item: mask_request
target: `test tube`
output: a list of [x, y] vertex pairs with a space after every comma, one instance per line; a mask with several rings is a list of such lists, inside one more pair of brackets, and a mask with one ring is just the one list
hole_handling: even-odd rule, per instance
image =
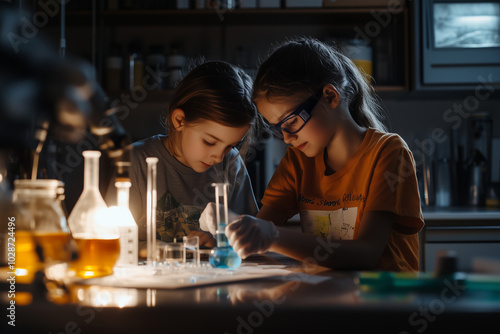
[[[211, 265], [215, 268], [222, 268], [235, 269], [239, 267], [241, 263], [241, 259], [229, 244], [229, 242], [225, 234], [225, 228], [228, 223], [228, 211], [227, 188], [227, 183], [211, 183], [215, 188], [215, 194], [216, 214], [217, 226], [216, 233], [217, 247], [214, 248], [210, 254], [209, 260]], [[224, 204], [223, 208], [220, 207], [221, 197]]]
[[[217, 247], [221, 248], [224, 247], [228, 247], [229, 245], [227, 238], [225, 234], [225, 228], [228, 222], [228, 214], [227, 191], [227, 183], [211, 183], [215, 188], [216, 217], [217, 223], [216, 237], [217, 243]], [[223, 210], [220, 206], [221, 197], [224, 204]]]
[[155, 267], [156, 265], [156, 216], [157, 194], [157, 166], [158, 158], [154, 157], [146, 157], [147, 169], [147, 265]]

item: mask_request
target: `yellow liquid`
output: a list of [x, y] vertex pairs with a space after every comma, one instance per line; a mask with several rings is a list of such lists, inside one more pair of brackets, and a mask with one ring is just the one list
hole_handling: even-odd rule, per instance
[[33, 233], [29, 231], [17, 231], [15, 235], [15, 259], [16, 277], [16, 281], [22, 284], [28, 284], [33, 282], [35, 272], [43, 267], [36, 252], [36, 245]]
[[43, 250], [44, 259], [45, 263], [54, 261], [61, 262], [68, 262], [71, 258], [71, 252], [69, 248], [70, 237], [70, 233], [60, 232], [34, 232], [34, 237], [37, 243], [41, 246]]
[[74, 235], [78, 250], [79, 257], [71, 265], [71, 269], [74, 270], [76, 275], [83, 278], [88, 278], [109, 275], [113, 273], [113, 268], [119, 258], [120, 252], [120, 245], [118, 236], [106, 239], [99, 239], [87, 238], [76, 235]]
[[15, 262], [17, 281], [21, 283], [29, 284], [33, 281], [36, 271], [43, 269], [43, 264], [40, 260], [36, 251], [37, 242], [41, 248], [45, 263], [56, 261], [66, 262], [70, 260], [71, 254], [69, 250], [69, 246], [70, 234], [66, 232], [41, 232], [19, 231], [15, 235], [16, 257]]
[[371, 82], [371, 76], [373, 75], [372, 62], [373, 61], [365, 60], [353, 60], [353, 62], [358, 68], [363, 75], [368, 84], [369, 83]]

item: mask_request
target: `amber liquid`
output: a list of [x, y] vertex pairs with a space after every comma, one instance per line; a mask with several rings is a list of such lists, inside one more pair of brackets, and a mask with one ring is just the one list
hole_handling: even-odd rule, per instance
[[71, 259], [70, 240], [70, 234], [63, 232], [36, 232], [33, 234], [37, 243], [42, 247], [44, 259], [44, 263], [53, 262], [67, 262]]
[[34, 275], [36, 271], [42, 269], [43, 265], [36, 251], [37, 244], [41, 247], [43, 258], [45, 263], [55, 262], [66, 262], [70, 260], [71, 254], [69, 248], [70, 234], [66, 232], [41, 232], [19, 231], [15, 233], [16, 243], [16, 257], [15, 262], [16, 272], [16, 276], [20, 277], [21, 283], [28, 283], [32, 282]]
[[15, 238], [15, 263], [17, 282], [27, 284], [33, 282], [35, 272], [43, 267], [36, 252], [36, 244], [33, 233], [26, 231], [16, 231]]
[[76, 275], [83, 278], [88, 278], [109, 275], [113, 273], [113, 268], [119, 258], [120, 250], [119, 236], [118, 235], [108, 238], [97, 239], [90, 237], [88, 238], [84, 236], [74, 235], [78, 250], [78, 259], [71, 263], [71, 267], [75, 272]]

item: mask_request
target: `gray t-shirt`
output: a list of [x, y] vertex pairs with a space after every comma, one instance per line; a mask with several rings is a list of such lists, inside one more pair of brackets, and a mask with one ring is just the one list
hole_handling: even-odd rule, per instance
[[149, 157], [155, 157], [159, 159], [157, 166], [157, 239], [167, 242], [172, 242], [174, 238], [180, 239], [191, 231], [199, 229], [199, 218], [207, 203], [215, 201], [215, 191], [211, 184], [224, 182], [225, 167], [227, 168], [228, 196], [228, 203], [229, 209], [239, 214], [257, 215], [258, 209], [249, 176], [242, 159], [239, 155], [237, 149], [233, 149], [226, 155], [221, 163], [213, 166], [203, 173], [199, 173], [181, 163], [172, 156], [165, 147], [162, 141], [166, 136], [160, 135], [154, 136], [134, 143], [131, 158], [131, 166], [130, 176], [132, 184], [130, 192], [130, 208], [139, 228], [139, 240], [146, 240], [147, 223], [147, 165], [145, 159]]

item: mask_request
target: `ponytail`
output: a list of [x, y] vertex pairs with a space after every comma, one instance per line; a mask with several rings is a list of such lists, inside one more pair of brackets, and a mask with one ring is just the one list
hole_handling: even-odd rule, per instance
[[339, 53], [339, 58], [341, 58], [346, 70], [347, 82], [351, 83], [352, 91], [352, 97], [348, 105], [350, 114], [355, 122], [359, 125], [365, 128], [374, 128], [385, 132], [387, 130], [381, 119], [383, 118], [382, 109], [380, 105], [380, 100], [373, 87], [367, 81], [368, 77], [361, 73], [354, 63], [344, 55]]
[[360, 126], [366, 128], [375, 128], [381, 131], [386, 131], [386, 128], [381, 120], [383, 116], [379, 100], [373, 88], [367, 83], [365, 78], [352, 61], [335, 48], [327, 45], [315, 39], [299, 38], [285, 42], [277, 47], [263, 64], [261, 65], [254, 81], [252, 98], [254, 99], [263, 94], [268, 98], [289, 96], [299, 93], [313, 94], [319, 87], [328, 84], [332, 84], [349, 107], [349, 112], [356, 123]]

